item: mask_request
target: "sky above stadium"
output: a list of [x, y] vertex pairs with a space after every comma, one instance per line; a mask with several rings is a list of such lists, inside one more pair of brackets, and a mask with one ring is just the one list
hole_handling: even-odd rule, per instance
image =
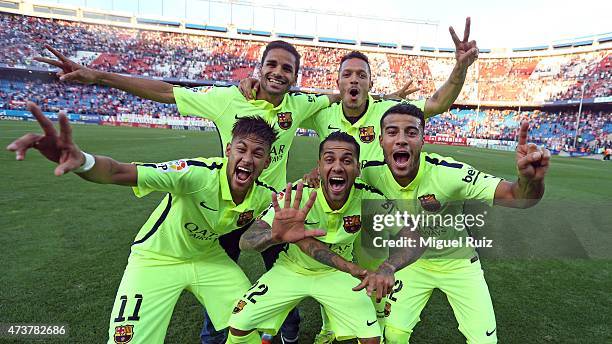
[[[423, 1], [391, 0], [357, 0], [345, 1], [311, 0], [309, 6], [337, 11], [350, 11], [357, 14], [399, 17], [439, 21], [438, 33], [435, 42], [424, 42], [438, 47], [453, 46], [448, 29], [451, 24], [459, 34], [463, 31], [465, 17], [472, 16], [471, 38], [478, 41], [480, 47], [512, 47], [539, 44], [561, 39], [612, 32], [612, 21], [610, 17], [612, 10], [612, 1], [600, 0], [557, 1], [545, 0], [444, 0]], [[284, 3], [300, 6], [301, 1], [293, 0], [285, 0]], [[268, 3], [264, 0], [258, 3]]]
[[[465, 16], [471, 16], [472, 24], [470, 39], [476, 39], [480, 48], [501, 48], [530, 46], [595, 34], [612, 32], [612, 1], [600, 0], [558, 1], [548, 0], [463, 0], [412, 1], [400, 0], [282, 0], [232, 1], [232, 6], [228, 6], [228, 1], [214, 0], [34, 0], [34, 2], [55, 3], [125, 12], [138, 15], [168, 18], [184, 18], [191, 22], [198, 22], [226, 26], [230, 22], [240, 28], [251, 28], [269, 31], [304, 34], [339, 38], [443, 47], [453, 47], [447, 26], [452, 25], [460, 36], [463, 32]], [[408, 23], [407, 19], [426, 20], [431, 22], [418, 24]], [[333, 12], [337, 15], [324, 14], [320, 12]]]

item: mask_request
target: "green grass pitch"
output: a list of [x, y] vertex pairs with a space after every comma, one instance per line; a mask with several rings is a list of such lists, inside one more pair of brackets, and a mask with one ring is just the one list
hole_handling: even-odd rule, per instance
[[[162, 196], [154, 194], [138, 200], [129, 188], [88, 183], [72, 174], [58, 178], [53, 175], [54, 166], [32, 150], [24, 162], [15, 162], [13, 153], [3, 150], [0, 156], [2, 169], [0, 205], [0, 254], [2, 269], [0, 276], [0, 323], [68, 323], [71, 343], [100, 343], [106, 341], [108, 321], [114, 297], [127, 260], [132, 239]], [[500, 343], [611, 343], [612, 266], [610, 212], [612, 201], [612, 164], [600, 161], [554, 157], [548, 178], [545, 200], [538, 206], [523, 212], [501, 210], [489, 234], [505, 247], [483, 255], [482, 263], [495, 306]], [[220, 150], [218, 134], [154, 129], [122, 128], [74, 125], [74, 139], [84, 151], [110, 156], [120, 161], [165, 161], [185, 157], [218, 155]], [[435, 291], [413, 334], [414, 343], [464, 343], [450, 307], [442, 293]], [[494, 175], [514, 180], [515, 172], [513, 153], [461, 147], [425, 146], [426, 150], [453, 157]], [[187, 291], [176, 306], [166, 339], [166, 343], [197, 343], [202, 319], [202, 308]], [[288, 177], [293, 181], [315, 165], [317, 139], [300, 137], [295, 140], [290, 156]], [[310, 299], [300, 305], [303, 320], [301, 343], [310, 343], [320, 324], [319, 307]], [[3, 148], [13, 139], [29, 131], [39, 131], [35, 123], [0, 121], [0, 144]], [[253, 281], [263, 272], [263, 263], [256, 253], [244, 252], [240, 263]], [[41, 342], [66, 342], [47, 339]]]

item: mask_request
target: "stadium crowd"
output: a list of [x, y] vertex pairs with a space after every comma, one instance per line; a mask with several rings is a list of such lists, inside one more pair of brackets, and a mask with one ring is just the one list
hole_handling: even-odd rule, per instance
[[40, 79], [0, 79], [0, 109], [17, 110], [25, 110], [27, 100], [33, 101], [40, 105], [43, 111], [56, 112], [60, 110], [66, 110], [71, 113], [82, 114], [115, 115], [123, 113], [127, 113], [143, 115], [166, 116], [176, 115], [177, 111], [175, 104], [164, 104], [138, 98], [118, 90], [95, 85], [87, 86], [75, 84], [68, 85], [61, 84], [57, 81], [44, 81]]
[[578, 136], [576, 137], [577, 111], [522, 111], [489, 109], [478, 112], [471, 110], [459, 110], [455, 109], [430, 119], [426, 126], [426, 135], [445, 135], [456, 137], [514, 141], [519, 123], [523, 120], [528, 120], [531, 126], [530, 131], [530, 138], [534, 143], [541, 144], [554, 151], [586, 151], [596, 153], [600, 153], [603, 149], [612, 147], [612, 114], [608, 111], [596, 111], [586, 110], [581, 113], [578, 129]]
[[[113, 116], [131, 114], [156, 118], [175, 116], [178, 112], [175, 104], [164, 104], [142, 99], [118, 90], [95, 85], [89, 86], [74, 84], [67, 86], [55, 80], [49, 81], [38, 79], [0, 79], [0, 110], [26, 110], [26, 100], [33, 100], [42, 106], [43, 111], [55, 112], [66, 109], [69, 113], [106, 115]], [[572, 150], [576, 127], [577, 111], [569, 112], [497, 110], [488, 109], [477, 112], [473, 110], [453, 110], [430, 119], [426, 127], [426, 135], [435, 135], [439, 134], [465, 138], [479, 138], [503, 140], [514, 140], [517, 127], [522, 119], [529, 119], [532, 124], [532, 137], [535, 142], [543, 144], [554, 150]], [[611, 146], [609, 136], [612, 131], [612, 114], [608, 111], [594, 111], [586, 110], [581, 113], [577, 149], [588, 147], [595, 150]]]
[[[229, 39], [200, 35], [136, 29], [6, 14], [0, 14], [0, 38], [5, 44], [0, 47], [0, 59], [4, 65], [47, 67], [31, 59], [43, 52], [43, 43], [56, 44], [67, 55], [79, 62], [108, 71], [149, 76], [195, 80], [204, 79], [211, 80], [236, 81], [253, 74], [263, 45], [262, 41]], [[510, 100], [541, 101], [576, 99], [580, 97], [582, 84], [586, 82], [585, 97], [602, 97], [612, 95], [612, 66], [610, 49], [597, 51], [550, 56], [539, 56], [515, 58], [481, 58], [477, 63], [477, 68], [471, 68], [459, 101], [506, 101]], [[420, 88], [417, 97], [428, 96], [444, 82], [454, 64], [452, 56], [437, 57], [383, 53], [371, 53], [374, 88], [373, 93], [396, 91], [407, 79], [415, 80]], [[349, 49], [299, 45], [298, 49], [304, 58], [297, 86], [321, 89], [334, 89], [338, 62]], [[10, 30], [18, 26], [22, 30]]]
[[[18, 66], [48, 68], [31, 59], [44, 53], [43, 44], [55, 45], [77, 62], [100, 70], [155, 77], [236, 82], [254, 74], [264, 42], [259, 41], [228, 39], [210, 36], [137, 29], [5, 14], [0, 14], [0, 40], [6, 43], [0, 46], [0, 63], [10, 67]], [[470, 68], [459, 101], [534, 101], [579, 99], [585, 84], [584, 98], [612, 96], [612, 57], [610, 49], [591, 52], [560, 55], [513, 58], [482, 58], [477, 63], [477, 68]], [[108, 115], [133, 114], [157, 118], [177, 115], [176, 106], [140, 99], [123, 92], [98, 86], [61, 85], [56, 81], [33, 78], [1, 78], [0, 83], [0, 109], [25, 109], [25, 100], [34, 100], [46, 111], [65, 109], [70, 113]], [[573, 112], [559, 112], [492, 110], [480, 111], [454, 110], [429, 120], [428, 134], [443, 134], [461, 137], [513, 140], [517, 125], [522, 118], [530, 117], [535, 127], [533, 134], [536, 141], [556, 150], [573, 150], [577, 114]], [[369, 53], [373, 75], [374, 93], [395, 91], [407, 80], [414, 80], [420, 89], [412, 96], [429, 97], [446, 79], [454, 65], [454, 57], [434, 57], [385, 53]], [[298, 45], [298, 50], [303, 57], [297, 86], [326, 90], [335, 89], [339, 59], [350, 50], [325, 47]], [[612, 127], [610, 112], [584, 111], [580, 121], [578, 149], [597, 149], [611, 146], [608, 137]]]

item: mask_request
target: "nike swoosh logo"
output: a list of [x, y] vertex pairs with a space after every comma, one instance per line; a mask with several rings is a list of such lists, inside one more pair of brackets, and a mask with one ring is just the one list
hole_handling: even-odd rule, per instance
[[308, 225], [314, 225], [320, 223], [318, 222], [311, 222], [305, 221], [305, 223], [303, 224]]
[[375, 320], [371, 322], [369, 321], [365, 322], [367, 323], [367, 326], [371, 326], [377, 322], [377, 320]]
[[210, 208], [211, 207], [206, 206], [205, 202], [203, 200], [201, 203], [200, 201], [200, 206], [206, 209], [213, 211], [218, 211], [218, 210]]
[[490, 332], [488, 331], [486, 331], [486, 336], [490, 336], [496, 331], [496, 327], [494, 330]]
[[328, 125], [328, 129], [331, 130], [340, 130], [340, 128], [333, 127], [330, 125]]

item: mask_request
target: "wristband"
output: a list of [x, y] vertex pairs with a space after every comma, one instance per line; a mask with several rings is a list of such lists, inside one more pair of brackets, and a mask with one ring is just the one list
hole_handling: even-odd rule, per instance
[[95, 164], [95, 157], [92, 155], [85, 152], [82, 152], [85, 158], [85, 161], [80, 167], [73, 171], [75, 173], [83, 173], [88, 171], [92, 169]]

